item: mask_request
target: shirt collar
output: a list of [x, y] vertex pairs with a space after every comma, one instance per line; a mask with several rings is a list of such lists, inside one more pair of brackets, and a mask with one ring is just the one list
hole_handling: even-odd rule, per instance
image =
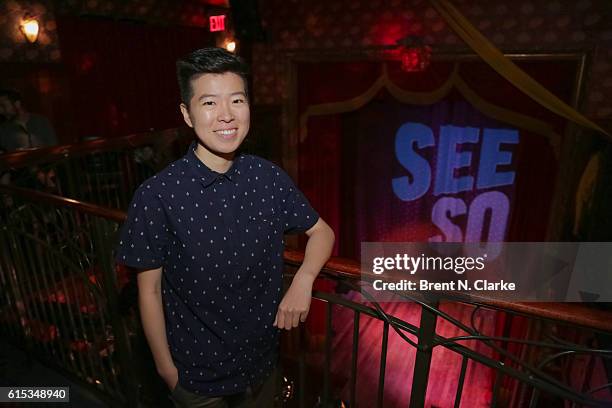
[[241, 173], [241, 165], [244, 158], [242, 154], [237, 153], [230, 168], [224, 173], [219, 173], [211, 169], [207, 166], [196, 156], [195, 151], [198, 142], [193, 141], [190, 146], [187, 153], [184, 158], [188, 166], [202, 181], [205, 187], [211, 185], [218, 179], [225, 178], [237, 184], [237, 180]]

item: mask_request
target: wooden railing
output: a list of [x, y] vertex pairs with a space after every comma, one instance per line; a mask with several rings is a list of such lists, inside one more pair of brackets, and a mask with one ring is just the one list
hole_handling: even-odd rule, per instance
[[51, 193], [62, 196], [93, 203], [106, 207], [122, 209], [127, 207], [133, 191], [146, 179], [154, 175], [171, 162], [182, 155], [193, 138], [191, 132], [179, 129], [168, 130], [134, 135], [121, 138], [94, 140], [75, 144], [20, 151], [0, 155], [0, 173], [3, 183]]
[[[71, 144], [16, 151], [0, 155], [0, 172], [12, 169], [18, 169], [30, 166], [39, 166], [54, 162], [59, 162], [67, 158], [90, 157], [95, 154], [122, 151], [129, 151], [148, 146], [152, 146], [161, 151], [174, 148], [177, 141], [186, 138], [189, 142], [193, 137], [189, 131], [178, 128], [136, 134], [118, 138], [111, 138], [97, 139]], [[181, 152], [172, 150], [168, 152], [174, 157]]]
[[[501, 303], [482, 298], [478, 301], [454, 300], [451, 296], [435, 299], [411, 299], [412, 303], [419, 305], [421, 317], [417, 326], [387, 312], [384, 306], [366, 298], [362, 301], [331, 291], [314, 291], [314, 301], [324, 305], [324, 315], [312, 314], [310, 319], [325, 319], [324, 343], [319, 347], [304, 340], [310, 336], [287, 334], [293, 344], [284, 355], [288, 381], [285, 406], [311, 407], [319, 400], [323, 406], [331, 406], [332, 401], [343, 400], [351, 406], [367, 397], [366, 390], [356, 387], [358, 375], [359, 324], [365, 319], [378, 319], [384, 324], [376, 336], [381, 339], [378, 386], [369, 390], [372, 406], [385, 406], [385, 377], [394, 374], [387, 372], [390, 329], [405, 337], [405, 347], [415, 353], [410, 399], [410, 407], [426, 406], [426, 392], [431, 380], [433, 350], [440, 346], [462, 357], [455, 401], [461, 401], [465, 388], [468, 363], [495, 371], [495, 380], [491, 403], [509, 406], [550, 406], [551, 401], [571, 401], [583, 406], [605, 406], [610, 402], [593, 397], [587, 388], [579, 389], [556, 370], [549, 370], [548, 365], [558, 363], [560, 358], [588, 355], [593, 367], [612, 354], [611, 350], [596, 346], [602, 334], [610, 334], [611, 313], [571, 304], [543, 304]], [[113, 405], [133, 406], [138, 403], [158, 407], [163, 387], [155, 386], [155, 371], [147, 354], [142, 352], [144, 341], [133, 301], [131, 307], [121, 306], [121, 299], [129, 280], [124, 269], [117, 268], [111, 260], [118, 229], [125, 218], [124, 212], [46, 193], [9, 186], [0, 186], [0, 195], [3, 199], [0, 268], [0, 278], [5, 289], [0, 325], [3, 334], [48, 363], [60, 368], [105, 397]], [[538, 327], [538, 336], [512, 337], [509, 330], [499, 336], [482, 334], [483, 327], [474, 327], [473, 318], [485, 310], [491, 310], [505, 317], [506, 322], [521, 319]], [[319, 280], [331, 282], [357, 293], [361, 291], [360, 282], [370, 279], [354, 261], [334, 257], [325, 265]], [[332, 326], [338, 319], [344, 319], [353, 333], [352, 353], [347, 365], [347, 387], [341, 387], [330, 365], [335, 353]], [[458, 321], [440, 308], [441, 303], [455, 301], [471, 310], [471, 321]], [[303, 259], [303, 252], [287, 249], [285, 253], [286, 275], [289, 279]], [[444, 337], [436, 329], [444, 320], [461, 330], [462, 336]], [[517, 394], [520, 388], [523, 398], [518, 405], [510, 405], [507, 389]], [[479, 342], [493, 351], [484, 353], [464, 342]], [[511, 352], [510, 345], [518, 345], [538, 352]], [[568, 334], [581, 343], [572, 343], [559, 337]], [[321, 375], [312, 377], [305, 374], [313, 369]]]
[[[49, 363], [63, 369], [116, 405], [134, 406], [138, 403], [158, 407], [164, 396], [148, 354], [133, 302], [125, 301], [130, 285], [127, 271], [113, 265], [112, 250], [132, 192], [143, 181], [183, 153], [192, 135], [173, 130], [1, 155], [0, 170], [11, 172], [11, 185], [0, 186], [0, 216], [2, 220], [0, 264], [0, 279], [6, 290], [0, 306], [0, 328], [5, 335]], [[464, 401], [468, 367], [493, 370], [494, 376], [490, 405], [517, 406], [554, 406], [561, 401], [584, 406], [610, 406], [603, 392], [611, 386], [605, 378], [595, 387], [590, 380], [573, 374], [573, 360], [586, 355], [586, 372], [590, 375], [611, 356], [612, 313], [581, 303], [513, 303], [484, 298], [455, 298], [452, 293], [437, 299], [411, 298], [407, 304], [418, 305], [420, 324], [410, 324], [367, 296], [360, 284], [372, 278], [353, 260], [333, 258], [325, 266], [319, 280], [330, 283], [334, 290], [314, 291], [314, 301], [324, 305], [324, 313], [312, 313], [310, 319], [325, 320], [323, 344], [307, 340], [314, 334], [288, 335], [291, 345], [284, 354], [290, 384], [285, 392], [286, 406], [331, 406], [332, 401], [342, 400], [350, 406], [384, 406], [389, 330], [396, 332], [415, 355], [410, 387], [410, 407], [426, 406], [428, 386], [442, 379], [432, 377], [432, 351], [440, 347], [460, 356], [456, 394], [447, 403], [457, 406]], [[377, 351], [380, 355], [376, 389], [357, 387], [360, 322], [366, 318], [383, 322], [376, 336], [382, 340]], [[345, 379], [330, 367], [335, 354], [332, 324], [342, 319], [353, 334], [351, 348]], [[473, 323], [485, 310], [495, 314], [504, 327], [500, 336], [486, 335]], [[289, 249], [284, 252], [287, 279], [302, 262], [303, 252]], [[469, 311], [466, 321], [457, 320], [440, 306], [450, 303]], [[439, 330], [443, 322], [450, 324], [458, 334], [445, 337]], [[512, 333], [517, 322], [528, 329], [518, 337]], [[465, 342], [477, 343], [489, 351], [485, 353]], [[360, 294], [362, 300], [344, 293]], [[319, 375], [308, 376], [309, 369]]]

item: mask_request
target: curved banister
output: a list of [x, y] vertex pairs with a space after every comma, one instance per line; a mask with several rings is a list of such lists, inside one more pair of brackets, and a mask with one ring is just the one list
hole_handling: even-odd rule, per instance
[[127, 215], [124, 211], [98, 206], [93, 204], [34, 190], [6, 185], [0, 185], [0, 193], [4, 192], [10, 194], [31, 200], [37, 202], [42, 202], [60, 207], [66, 207], [73, 208], [83, 213], [100, 217], [121, 223], [125, 221]]
[[181, 137], [187, 136], [190, 134], [181, 128], [174, 128], [165, 130], [142, 133], [116, 138], [104, 138], [64, 145], [16, 151], [0, 155], [0, 171], [35, 165], [44, 162], [50, 162], [67, 158], [123, 149], [132, 149], [140, 146], [144, 146], [154, 144], [168, 144]]
[[[360, 264], [354, 260], [338, 257], [332, 257], [325, 265], [323, 269], [324, 273], [331, 275], [336, 278], [360, 279], [361, 275], [361, 271]], [[298, 266], [302, 263], [304, 255], [303, 251], [300, 251], [292, 249], [285, 249], [284, 257], [287, 264], [294, 266]]]
[[[612, 312], [593, 308], [578, 303], [542, 302], [514, 302], [502, 301], [480, 296], [470, 296], [470, 302], [501, 310], [510, 311], [519, 314], [567, 323], [601, 331], [612, 332]], [[4, 185], [0, 185], [0, 193], [7, 193], [37, 202], [43, 202], [57, 206], [73, 208], [81, 212], [111, 220], [120, 223], [125, 221], [127, 215], [124, 211], [98, 206], [93, 204], [42, 192]], [[349, 279], [357, 281], [362, 278], [360, 264], [354, 260], [337, 257], [332, 257], [323, 268], [323, 275], [336, 280]], [[285, 249], [284, 258], [287, 264], [297, 267], [302, 263], [304, 255], [302, 251], [291, 249]]]

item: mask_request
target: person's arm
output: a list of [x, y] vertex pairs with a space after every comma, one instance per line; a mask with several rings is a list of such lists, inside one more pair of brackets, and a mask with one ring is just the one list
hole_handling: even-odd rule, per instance
[[158, 373], [172, 391], [178, 382], [178, 371], [172, 359], [168, 345], [166, 333], [165, 321], [161, 293], [161, 288], [162, 268], [158, 268], [141, 272], [137, 276], [139, 299], [139, 306], [143, 329], [153, 356]]
[[289, 288], [283, 298], [279, 306], [275, 320], [274, 325], [281, 329], [290, 329], [298, 326], [299, 322], [304, 322], [308, 314], [310, 306], [312, 293], [312, 286], [321, 269], [330, 257], [335, 239], [333, 231], [326, 222], [319, 218], [315, 225], [306, 231], [306, 234], [309, 238], [307, 243], [303, 262], [295, 275]]

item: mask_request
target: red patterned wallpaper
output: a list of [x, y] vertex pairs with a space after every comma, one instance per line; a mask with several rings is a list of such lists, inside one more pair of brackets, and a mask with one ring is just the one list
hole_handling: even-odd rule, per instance
[[[208, 26], [208, 15], [227, 13], [227, 8], [223, 6], [225, 0], [183, 0], [179, 1], [157, 0], [63, 0], [59, 1], [47, 0], [0, 0], [0, 62], [31, 62], [38, 63], [61, 62], [61, 56], [57, 33], [55, 16], [65, 14], [105, 17], [138, 21], [155, 24], [203, 27]], [[19, 29], [19, 23], [26, 13], [36, 16], [40, 25], [39, 41], [35, 44], [28, 44]], [[218, 2], [220, 6], [211, 5]]]
[[[59, 62], [61, 57], [58, 42], [54, 14], [49, 4], [43, 1], [20, 1], [9, 0], [0, 2], [0, 62]], [[39, 24], [39, 36], [36, 44], [29, 44], [19, 29], [20, 22], [27, 13], [38, 18]]]
[[[468, 51], [467, 47], [451, 30], [426, 0], [307, 0], [259, 0], [259, 10], [270, 41], [266, 44], [258, 44], [253, 51], [255, 103], [276, 104], [288, 96], [284, 82], [283, 60], [287, 51], [306, 50], [311, 52], [394, 44], [396, 40], [408, 34], [419, 34], [437, 50]], [[607, 0], [569, 0], [483, 1], [453, 0], [453, 4], [485, 35], [504, 51], [544, 52], [591, 51], [591, 58], [586, 77], [587, 85], [584, 111], [595, 119], [610, 119], [612, 115], [612, 4]]]
[[[464, 43], [450, 30], [442, 19], [426, 0], [259, 0], [260, 15], [269, 38], [269, 43], [257, 44], [253, 52], [255, 103], [279, 105], [287, 95], [283, 63], [287, 52], [301, 50], [314, 52], [392, 44], [407, 34], [419, 34], [437, 50], [468, 51]], [[534, 0], [516, 1], [452, 0], [467, 18], [502, 50], [534, 52], [590, 51], [590, 61], [586, 74], [587, 85], [583, 110], [592, 118], [608, 120], [612, 119], [612, 3], [608, 0]], [[68, 0], [55, 3], [59, 9], [53, 10], [52, 1], [0, 0], [0, 62], [61, 62], [54, 13], [68, 12], [136, 19], [148, 22], [187, 25], [206, 25], [206, 15], [214, 11], [204, 2], [193, 0], [170, 2], [163, 0], [130, 0], [123, 2], [108, 0]], [[19, 20], [26, 11], [37, 14], [42, 22], [39, 43], [35, 46], [26, 43], [21, 33], [15, 28]]]

